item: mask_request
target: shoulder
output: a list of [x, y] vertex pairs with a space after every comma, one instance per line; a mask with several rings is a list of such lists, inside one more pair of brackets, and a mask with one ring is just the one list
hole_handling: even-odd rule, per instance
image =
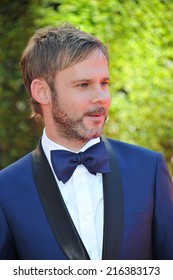
[[153, 150], [140, 146], [117, 140], [112, 140], [114, 139], [107, 138], [107, 140], [108, 140], [115, 151], [121, 150], [122, 152], [131, 153], [138, 153], [147, 154], [153, 156], [157, 156], [159, 153]]
[[120, 141], [107, 138], [119, 160], [122, 162], [127, 162], [125, 163], [137, 166], [148, 165], [146, 164], [156, 165], [161, 159], [161, 161], [165, 161], [161, 153], [147, 148], [128, 143]]
[[135, 176], [135, 181], [137, 177], [143, 180], [145, 182], [146, 178], [151, 179], [154, 181], [158, 177], [160, 182], [165, 182], [165, 180], [172, 186], [171, 178], [170, 175], [165, 158], [163, 156], [160, 152], [155, 151], [142, 147], [124, 142], [119, 141], [110, 139], [107, 139], [111, 145], [116, 156], [120, 167], [123, 173], [124, 172], [125, 172], [127, 179], [130, 173], [130, 177]]
[[3, 207], [4, 211], [17, 211], [14, 209], [18, 209], [22, 206], [21, 205], [26, 203], [26, 204], [37, 196], [37, 192], [36, 191], [32, 168], [32, 154], [31, 152], [14, 163], [3, 169], [0, 173], [0, 206]]
[[3, 205], [5, 208], [11, 205], [16, 201], [16, 202], [20, 199], [24, 200], [22, 199], [25, 197], [30, 197], [33, 192], [34, 178], [33, 180], [32, 169], [32, 153], [30, 153], [20, 159], [19, 160], [0, 171], [0, 205]]
[[9, 185], [15, 183], [13, 182], [21, 181], [23, 177], [24, 178], [25, 178], [27, 174], [31, 172], [32, 168], [32, 153], [30, 153], [26, 155], [18, 160], [7, 167], [6, 167], [0, 171], [0, 186], [1, 186], [8, 183]]

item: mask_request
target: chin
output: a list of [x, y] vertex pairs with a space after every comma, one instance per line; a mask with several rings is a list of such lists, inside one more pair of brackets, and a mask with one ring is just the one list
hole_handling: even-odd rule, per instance
[[101, 127], [99, 130], [95, 131], [91, 130], [89, 134], [88, 133], [88, 138], [89, 140], [100, 137], [102, 134], [103, 130]]

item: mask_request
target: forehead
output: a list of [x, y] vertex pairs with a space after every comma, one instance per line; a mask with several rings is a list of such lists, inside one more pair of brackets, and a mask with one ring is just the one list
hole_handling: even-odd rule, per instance
[[63, 70], [57, 73], [57, 76], [61, 77], [65, 77], [71, 79], [91, 79], [95, 77], [104, 78], [109, 77], [109, 67], [107, 58], [105, 56], [102, 51], [97, 49], [88, 55], [86, 58], [79, 62], [75, 64], [70, 66]]

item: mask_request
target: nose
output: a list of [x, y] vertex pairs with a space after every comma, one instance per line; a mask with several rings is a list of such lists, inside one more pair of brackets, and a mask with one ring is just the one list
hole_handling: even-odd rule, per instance
[[92, 97], [91, 103], [95, 104], [94, 103], [106, 104], [110, 104], [111, 100], [111, 98], [110, 93], [108, 88], [105, 89], [103, 88], [99, 85], [100, 86], [97, 86], [94, 90]]

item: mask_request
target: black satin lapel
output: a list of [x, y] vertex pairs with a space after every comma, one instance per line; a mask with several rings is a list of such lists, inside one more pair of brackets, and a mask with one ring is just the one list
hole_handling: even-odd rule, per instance
[[124, 215], [123, 194], [123, 190], [121, 176], [118, 164], [115, 153], [111, 145], [107, 139], [103, 139], [104, 142], [109, 155], [111, 169], [111, 173], [103, 174], [103, 181], [104, 203], [104, 226], [103, 249], [103, 254], [102, 259], [107, 260], [114, 260], [118, 258], [119, 251], [122, 239], [123, 231]]
[[33, 156], [33, 173], [37, 188], [39, 194], [44, 208], [48, 218], [48, 220], [56, 238], [62, 249], [67, 257], [72, 260], [85, 260], [89, 259], [87, 252], [80, 238], [71, 218], [67, 209], [64, 202], [51, 169], [40, 144], [32, 154]]

